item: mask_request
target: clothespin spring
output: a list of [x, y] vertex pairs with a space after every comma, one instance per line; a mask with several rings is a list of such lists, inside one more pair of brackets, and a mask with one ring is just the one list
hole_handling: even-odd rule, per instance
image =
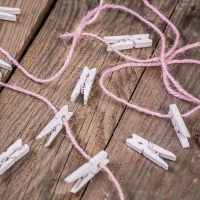
[[82, 85], [81, 86], [81, 94], [84, 94], [84, 91], [86, 87], [86, 83], [91, 82], [93, 81], [90, 79], [88, 79], [89, 75], [87, 75], [86, 79]]
[[4, 158], [0, 161], [0, 168], [8, 159], [8, 157], [6, 157]]
[[[50, 132], [50, 134], [53, 134], [55, 131], [56, 133], [56, 131], [59, 126], [63, 127], [61, 126], [63, 125], [58, 123], [57, 125], [53, 127], [53, 128]], [[63, 115], [62, 119], [64, 117]]]
[[[0, 161], [0, 167], [7, 161], [9, 160], [9, 155], [5, 155]], [[19, 151], [19, 148], [15, 148], [13, 153], [11, 154], [14, 154], [18, 149]], [[16, 161], [17, 159], [17, 157], [12, 157], [12, 159]]]
[[158, 151], [154, 149], [154, 144], [150, 141], [148, 141], [148, 148], [154, 152], [154, 153], [158, 155], [160, 153]]

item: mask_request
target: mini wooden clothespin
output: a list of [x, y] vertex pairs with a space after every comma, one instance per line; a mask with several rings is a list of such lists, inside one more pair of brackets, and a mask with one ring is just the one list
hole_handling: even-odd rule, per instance
[[135, 48], [140, 48], [151, 47], [152, 45], [152, 41], [149, 37], [149, 34], [139, 34], [137, 35], [131, 35], [113, 36], [108, 36], [104, 37], [104, 39], [107, 43], [111, 44], [112, 48], [108, 46], [107, 49], [107, 51], [113, 51], [113, 49], [118, 50], [123, 50]]
[[100, 171], [101, 171], [102, 167], [107, 165], [109, 162], [108, 158], [107, 160], [107, 155], [108, 155], [106, 151], [100, 151], [97, 155], [90, 159], [89, 162], [83, 165], [70, 175], [69, 176], [65, 178], [65, 182], [70, 183], [77, 180], [78, 178], [78, 180], [75, 184], [71, 190], [72, 193], [76, 193], [86, 184]]
[[10, 71], [12, 70], [12, 67], [7, 63], [0, 59], [0, 67]]
[[62, 129], [63, 127], [63, 123], [62, 118], [65, 117], [67, 121], [68, 120], [72, 117], [73, 113], [68, 111], [68, 106], [66, 105], [67, 106], [63, 106], [61, 109], [54, 117], [46, 126], [38, 135], [36, 138], [38, 140], [42, 138], [47, 135], [51, 135], [50, 136], [48, 140], [45, 144], [45, 147], [49, 147], [53, 141]]
[[15, 143], [10, 146], [7, 150], [0, 155], [0, 175], [1, 175], [14, 165], [14, 164], [28, 153], [30, 148], [29, 147], [27, 144], [22, 145], [22, 140], [20, 139], [18, 139]]
[[3, 7], [0, 6], [0, 18], [1, 20], [12, 21], [16, 21], [16, 15], [19, 15], [20, 14], [20, 10], [19, 8]]
[[154, 144], [147, 140], [135, 134], [134, 134], [131, 136], [133, 137], [126, 140], [126, 144], [133, 149], [139, 153], [144, 155], [147, 158], [155, 163], [161, 167], [166, 170], [168, 170], [168, 164], [160, 157], [174, 161], [176, 160], [176, 156], [171, 152], [159, 146]]
[[80, 93], [84, 95], [84, 105], [86, 105], [88, 101], [91, 90], [96, 74], [96, 68], [89, 69], [88, 67], [84, 67], [84, 68], [77, 83], [75, 88], [71, 96], [71, 101], [74, 102], [76, 100]]
[[171, 104], [169, 107], [169, 114], [171, 118], [171, 120], [177, 135], [181, 144], [182, 148], [189, 148], [190, 146], [188, 140], [188, 139], [190, 136], [190, 134], [184, 122], [182, 117], [176, 104]]

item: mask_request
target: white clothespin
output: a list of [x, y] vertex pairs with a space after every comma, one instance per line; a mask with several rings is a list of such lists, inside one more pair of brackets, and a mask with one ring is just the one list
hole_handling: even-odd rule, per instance
[[84, 68], [77, 83], [75, 88], [71, 96], [71, 100], [72, 102], [76, 100], [80, 93], [84, 95], [84, 105], [86, 105], [88, 101], [91, 90], [96, 74], [96, 68], [89, 69], [88, 67], [84, 67]]
[[3, 7], [0, 6], [0, 19], [3, 20], [12, 21], [16, 21], [16, 15], [20, 14], [20, 10], [19, 8]]
[[68, 111], [68, 106], [66, 105], [67, 106], [63, 106], [61, 109], [54, 117], [46, 126], [38, 135], [36, 138], [38, 140], [47, 135], [51, 135], [50, 136], [48, 140], [45, 145], [45, 147], [49, 147], [50, 145], [62, 129], [63, 128], [63, 124], [62, 117], [65, 117], [67, 121], [68, 120], [72, 117], [73, 113]]
[[106, 151], [100, 151], [97, 155], [90, 159], [89, 162], [83, 165], [70, 175], [69, 176], [65, 178], [65, 182], [70, 183], [78, 179], [78, 180], [75, 184], [71, 190], [72, 193], [76, 193], [86, 184], [101, 170], [103, 166], [106, 166], [109, 162], [108, 158], [107, 160], [107, 155], [108, 155]]
[[133, 47], [138, 48], [151, 47], [152, 45], [152, 41], [149, 37], [149, 34], [139, 34], [137, 35], [131, 35], [113, 36], [108, 36], [104, 37], [104, 39], [107, 43], [111, 44], [112, 48], [108, 46], [107, 49], [107, 51], [113, 51], [113, 49], [118, 50], [132, 49]]
[[20, 139], [18, 139], [15, 143], [10, 146], [7, 150], [0, 155], [0, 175], [1, 175], [14, 165], [14, 164], [28, 153], [30, 148], [29, 147], [27, 144], [22, 145], [22, 140]]
[[176, 156], [171, 152], [159, 146], [154, 144], [147, 140], [135, 134], [134, 134], [131, 136], [133, 137], [126, 140], [126, 144], [133, 149], [139, 153], [144, 155], [147, 158], [155, 163], [161, 167], [166, 170], [168, 170], [168, 165], [161, 157], [174, 161], [176, 160]]
[[176, 104], [171, 104], [169, 107], [169, 114], [171, 118], [172, 123], [175, 129], [177, 135], [181, 144], [182, 148], [189, 148], [190, 146], [188, 140], [188, 139], [190, 136], [190, 134], [184, 122], [182, 117]]
[[0, 59], [0, 67], [10, 71], [12, 70], [12, 67], [7, 63]]
[[2, 76], [3, 78], [1, 71], [0, 73], [0, 81], [2, 80]]

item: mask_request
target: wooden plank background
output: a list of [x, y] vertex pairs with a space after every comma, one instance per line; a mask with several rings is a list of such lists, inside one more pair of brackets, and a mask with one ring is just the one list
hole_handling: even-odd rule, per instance
[[[119, 181], [128, 200], [137, 199], [152, 199], [156, 200], [181, 199], [196, 200], [200, 198], [199, 183], [200, 158], [199, 149], [192, 138], [190, 142], [192, 147], [186, 150], [182, 149], [170, 121], [150, 117], [129, 109], [115, 102], [103, 94], [98, 83], [101, 71], [114, 63], [118, 63], [122, 60], [113, 53], [108, 53], [105, 46], [99, 42], [81, 38], [74, 54], [70, 66], [60, 79], [47, 85], [39, 85], [29, 80], [17, 70], [11, 73], [4, 71], [6, 73], [4, 81], [30, 90], [45, 96], [59, 109], [66, 103], [74, 114], [70, 124], [77, 139], [90, 155], [94, 155], [104, 148], [109, 152], [109, 166]], [[85, 200], [102, 199], [118, 199], [115, 188], [110, 183], [105, 173], [101, 172], [82, 190], [76, 195], [70, 193], [71, 184], [66, 184], [63, 179], [85, 162], [64, 135], [64, 131], [56, 139], [49, 149], [44, 148], [45, 139], [38, 141], [34, 140], [37, 135], [53, 116], [49, 109], [37, 100], [2, 88], [0, 96], [0, 153], [18, 138], [22, 138], [31, 148], [30, 154], [20, 161], [0, 178], [0, 200], [20, 199], [81, 199]], [[30, 1], [16, 0], [12, 2], [2, 0], [2, 5], [16, 6], [22, 8], [22, 13], [18, 18], [17, 23], [1, 21], [0, 37], [2, 46], [6, 48], [15, 57], [32, 73], [38, 77], [46, 78], [52, 75], [61, 67], [68, 52], [67, 47], [58, 37], [61, 32], [70, 31], [78, 24], [85, 13], [96, 5], [98, 1], [81, 0], [77, 1], [63, 0], [52, 1], [48, 0], [34, 0]], [[151, 69], [135, 68], [123, 70], [112, 75], [106, 84], [115, 93], [126, 99], [151, 109], [166, 113], [168, 109], [168, 105], [173, 102], [177, 103], [183, 112], [192, 106], [169, 96], [165, 90], [162, 82], [160, 69]], [[131, 34], [149, 32], [153, 41], [153, 48], [127, 50], [128, 54], [134, 57], [142, 58], [151, 57], [160, 48], [159, 39], [155, 33], [136, 19], [122, 12], [110, 11], [102, 13], [95, 24], [87, 28], [88, 31], [97, 33], [102, 36], [108, 35]], [[199, 18], [200, 2], [196, 0], [192, 1], [186, 0], [170, 0], [166, 1], [152, 0], [151, 3], [157, 7], [169, 18], [174, 22], [181, 32], [181, 45], [195, 41], [200, 40]], [[125, 140], [134, 133], [136, 133], [177, 154], [177, 162], [169, 162], [169, 171], [165, 171], [132, 150], [125, 145]], [[97, 68], [98, 72], [87, 107], [83, 106], [81, 97], [74, 103], [70, 103], [70, 95], [82, 70], [85, 65]], [[173, 67], [172, 71], [174, 75], [188, 91], [199, 98], [200, 70], [197, 66], [182, 65]], [[108, 1], [125, 5], [141, 13], [166, 33], [169, 41], [173, 41], [173, 36], [166, 24], [144, 7], [141, 0], [112, 0]], [[191, 133], [198, 131], [200, 127], [197, 113], [185, 120]], [[199, 50], [194, 50], [184, 55], [198, 58]]]

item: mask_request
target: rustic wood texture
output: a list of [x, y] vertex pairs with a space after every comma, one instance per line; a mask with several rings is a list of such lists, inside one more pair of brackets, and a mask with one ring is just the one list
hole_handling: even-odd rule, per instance
[[[0, 35], [1, 47], [5, 48], [11, 55], [20, 60], [23, 56], [26, 51], [26, 50], [30, 45], [38, 31], [42, 25], [48, 14], [51, 10], [51, 8], [54, 4], [55, 0], [42, 0], [44, 1], [37, 0], [31, 1], [33, 0], [17, 0], [11, 1], [5, 0], [1, 0], [0, 5], [0, 6], [4, 6], [20, 8], [21, 10], [21, 14], [17, 16], [17, 23], [13, 22], [6, 21], [0, 20]], [[12, 74], [8, 71], [4, 70], [3, 71], [1, 67], [0, 70], [3, 74], [3, 80], [5, 80]], [[0, 59], [5, 59], [5, 61], [7, 61], [4, 56], [0, 55]]]
[[[121, 61], [118, 56], [107, 52], [105, 46], [99, 42], [86, 39], [81, 39], [76, 49], [70, 66], [60, 79], [48, 85], [39, 85], [29, 80], [17, 70], [12, 75], [9, 80], [9, 84], [14, 84], [46, 96], [57, 108], [61, 108], [64, 104], [68, 104], [74, 115], [70, 123], [72, 129], [77, 139], [90, 155], [94, 155], [102, 149], [108, 150], [110, 162], [109, 166], [120, 182], [127, 199], [200, 199], [199, 184], [199, 171], [200, 161], [198, 148], [191, 138], [191, 149], [183, 150], [180, 145], [174, 130], [169, 120], [163, 120], [147, 116], [126, 108], [115, 102], [103, 94], [98, 84], [101, 71], [110, 65]], [[19, 199], [82, 199], [86, 200], [101, 199], [118, 199], [116, 191], [103, 172], [96, 176], [85, 188], [75, 195], [69, 192], [72, 185], [64, 183], [64, 178], [85, 162], [63, 134], [59, 135], [49, 149], [44, 148], [45, 139], [36, 142], [35, 137], [53, 116], [49, 109], [38, 100], [4, 89], [0, 96], [0, 142], [0, 152], [20, 137], [31, 146], [31, 152], [0, 178], [0, 200]], [[26, 50], [22, 58], [22, 63], [30, 72], [39, 77], [45, 78], [51, 76], [61, 67], [67, 54], [68, 43], [64, 44], [58, 37], [59, 32], [72, 31], [86, 12], [96, 5], [98, 1], [80, 0], [81, 1], [57, 0], [50, 14], [46, 16], [46, 20], [35, 38], [29, 47], [20, 48]], [[126, 99], [151, 109], [166, 113], [171, 102], [176, 102], [182, 111], [186, 110], [190, 105], [178, 101], [166, 93], [162, 82], [160, 69], [151, 69], [135, 68], [123, 70], [112, 75], [106, 84], [115, 93]], [[150, 57], [159, 47], [159, 38], [149, 29], [137, 20], [124, 13], [116, 11], [103, 12], [95, 24], [87, 28], [88, 31], [98, 33], [100, 36], [144, 32], [149, 32], [153, 40], [153, 48], [126, 51], [132, 56], [142, 58]], [[152, 4], [159, 8], [169, 18], [177, 25], [182, 35], [181, 44], [189, 43], [193, 41], [200, 40], [198, 23], [199, 19], [200, 2], [197, 0], [192, 2], [188, 0], [175, 0], [164, 1], [152, 0]], [[174, 152], [177, 156], [177, 162], [169, 162], [170, 169], [166, 172], [142, 156], [127, 147], [124, 142], [133, 133], [137, 133], [154, 142]], [[85, 65], [97, 68], [98, 72], [87, 107], [82, 105], [83, 99], [79, 98], [74, 104], [69, 101], [71, 93], [82, 70]], [[173, 67], [172, 71], [175, 77], [182, 83], [184, 87], [195, 95], [199, 96], [199, 77], [200, 71], [197, 66], [182, 65]], [[125, 5], [141, 13], [163, 30], [168, 37], [169, 41], [173, 41], [173, 36], [164, 23], [145, 8], [140, 0], [116, 0], [112, 2]], [[199, 129], [198, 113], [185, 120], [192, 134]], [[198, 57], [198, 50], [188, 53], [188, 57]], [[25, 37], [23, 32], [15, 33], [16, 37]], [[17, 44], [11, 47], [13, 54], [17, 55], [15, 47]], [[30, 1], [28, 8], [32, 9]]]

